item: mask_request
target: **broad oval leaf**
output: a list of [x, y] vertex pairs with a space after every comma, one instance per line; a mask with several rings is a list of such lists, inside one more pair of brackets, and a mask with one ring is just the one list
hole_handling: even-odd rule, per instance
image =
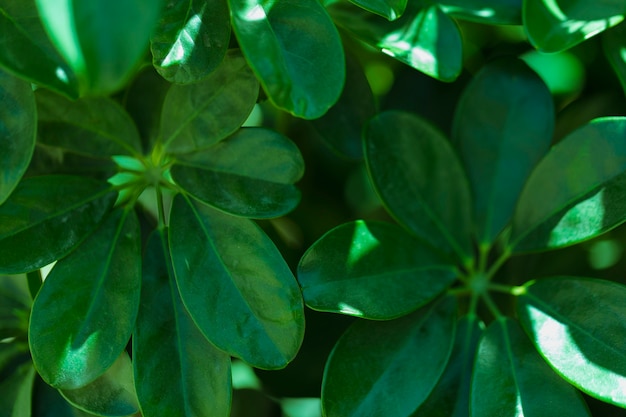
[[496, 25], [520, 25], [522, 22], [522, 8], [523, 0], [438, 0], [437, 2], [446, 13], [460, 19], [482, 23]]
[[167, 92], [163, 106], [161, 120], [161, 139], [167, 151], [171, 153], [187, 153], [204, 149], [218, 142], [236, 131], [247, 119], [255, 104], [258, 96], [258, 82], [242, 56], [238, 52], [234, 51], [227, 55], [218, 68], [200, 82], [189, 85], [173, 85]]
[[270, 100], [278, 107], [302, 118], [313, 119], [321, 116], [338, 100], [344, 84], [345, 72], [343, 47], [337, 30], [324, 8], [318, 0], [287, 0], [273, 1], [251, 0], [229, 0], [233, 29], [244, 54], [260, 81]]
[[327, 362], [322, 387], [322, 406], [326, 417], [384, 416], [393, 417], [410, 416], [428, 396], [441, 376], [448, 360], [454, 339], [456, 319], [456, 304], [454, 298], [448, 297], [402, 318], [383, 322], [360, 320], [353, 324], [337, 342]]
[[626, 286], [608, 281], [589, 278], [567, 277], [556, 277], [535, 281], [527, 285], [525, 293], [518, 298], [517, 311], [522, 325], [541, 354], [562, 377], [589, 395], [622, 407], [626, 407], [626, 392], [623, 388], [626, 384], [626, 354], [623, 342], [626, 335]]
[[0, 70], [0, 101], [2, 105], [0, 109], [0, 160], [0, 205], [6, 200], [15, 188], [25, 172], [31, 160], [35, 146], [37, 127], [37, 114], [34, 97], [31, 85]]
[[452, 138], [458, 144], [472, 189], [477, 231], [481, 243], [491, 244], [499, 233], [509, 222], [524, 184], [534, 167], [545, 154], [551, 144], [554, 127], [554, 105], [550, 92], [538, 75], [520, 60], [505, 59], [493, 62], [482, 69], [466, 88], [456, 110]]
[[229, 138], [201, 152], [178, 158], [171, 169], [172, 177], [180, 187], [202, 201], [219, 209], [235, 215], [252, 218], [272, 218], [281, 216], [294, 209], [300, 201], [300, 192], [293, 184], [301, 178], [304, 172], [304, 162], [298, 148], [289, 139], [274, 131], [262, 128], [242, 128]]
[[231, 380], [230, 357], [213, 346], [198, 329], [182, 303], [169, 259], [166, 237], [157, 231], [149, 239], [145, 255], [141, 300], [136, 326], [133, 335], [133, 362], [136, 387], [142, 410], [145, 416], [166, 415], [170, 417], [208, 417], [229, 415], [231, 399]]
[[309, 248], [298, 265], [298, 277], [307, 306], [315, 310], [339, 313], [372, 319], [383, 320], [391, 319], [405, 315], [431, 300], [452, 284], [456, 278], [455, 267], [425, 243], [408, 234], [402, 229], [390, 223], [361, 221], [340, 225], [326, 234]]
[[394, 216], [422, 239], [447, 252], [455, 251], [461, 258], [468, 259], [472, 256], [472, 242], [471, 199], [468, 181], [458, 158], [447, 139], [438, 131], [425, 121], [411, 114], [397, 111], [390, 111], [380, 114], [372, 119], [366, 127], [365, 136], [366, 161], [374, 186], [389, 210]]
[[63, 257], [94, 231], [114, 202], [117, 193], [112, 192], [107, 184], [83, 177], [58, 175], [27, 178], [22, 181], [12, 195], [0, 208], [0, 273], [11, 274], [33, 271]]
[[304, 315], [302, 298], [296, 281], [277, 248], [258, 226], [250, 220], [227, 215], [179, 195], [174, 199], [170, 220], [171, 230], [169, 238], [173, 267], [183, 303], [200, 329], [215, 346], [233, 356], [239, 357], [254, 367], [265, 369], [274, 369], [283, 367], [293, 359], [302, 342], [304, 327]]
[[559, 378], [538, 354], [518, 324], [511, 319], [502, 318], [493, 322], [486, 330], [480, 342], [472, 377], [471, 402], [471, 417], [530, 416], [591, 416], [582, 397], [571, 385]]
[[573, 132], [552, 148], [532, 172], [520, 196], [513, 219], [510, 246], [514, 252], [520, 252], [551, 249], [574, 244], [601, 234], [626, 221], [626, 195], [624, 191], [626, 184], [626, 136], [626, 117], [609, 117], [595, 120]]
[[30, 355], [28, 349], [28, 345], [25, 340], [18, 339], [10, 342], [3, 341], [0, 345], [0, 415], [4, 417], [18, 417], [31, 415], [32, 392], [35, 376], [35, 371], [30, 360]]
[[407, 0], [349, 0], [353, 3], [364, 9], [377, 14], [391, 21], [400, 17], [404, 12], [407, 6]]
[[171, 82], [185, 84], [197, 82], [212, 72], [221, 62], [227, 52], [230, 36], [230, 19], [228, 7], [226, 0], [175, 0], [168, 3], [165, 7], [158, 25], [151, 38], [151, 49], [153, 57], [153, 64], [156, 69], [163, 77]]
[[134, 212], [118, 209], [111, 213], [97, 231], [68, 256], [57, 262], [46, 279], [34, 302], [29, 329], [29, 341], [34, 364], [43, 379], [56, 388], [74, 390], [85, 386], [100, 377], [118, 358], [129, 340], [138, 310], [141, 281], [141, 251], [139, 223]]

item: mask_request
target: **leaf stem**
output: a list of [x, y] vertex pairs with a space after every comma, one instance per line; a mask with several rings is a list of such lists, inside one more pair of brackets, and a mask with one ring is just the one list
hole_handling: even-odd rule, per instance
[[499, 309], [491, 297], [488, 292], [485, 292], [480, 295], [489, 309], [496, 319], [499, 319], [503, 317], [503, 316]]
[[507, 248], [496, 260], [491, 266], [488, 270], [486, 274], [490, 281], [493, 277], [502, 266], [510, 257], [511, 254], [510, 249]]
[[160, 183], [155, 186], [156, 190], [156, 195], [158, 210], [158, 229], [161, 233], [166, 229], [166, 219], [163, 200], [163, 194]]

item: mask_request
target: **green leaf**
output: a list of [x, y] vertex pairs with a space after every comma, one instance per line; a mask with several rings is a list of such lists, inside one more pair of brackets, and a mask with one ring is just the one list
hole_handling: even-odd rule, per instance
[[525, 0], [523, 10], [523, 21], [529, 40], [533, 46], [543, 52], [558, 52], [569, 48], [621, 22], [626, 12], [626, 7], [622, 0], [608, 0], [599, 3], [593, 0], [572, 0], [568, 1], [548, 0]]
[[0, 109], [0, 160], [0, 205], [5, 202], [20, 180], [28, 167], [34, 151], [37, 127], [37, 114], [34, 97], [31, 86], [26, 82], [18, 79], [0, 70], [0, 101], [2, 105]]
[[205, 150], [177, 160], [171, 169], [172, 177], [180, 187], [202, 201], [219, 209], [235, 215], [253, 218], [271, 218], [278, 217], [294, 209], [300, 201], [300, 192], [293, 184], [301, 178], [304, 172], [304, 162], [298, 149], [289, 139], [274, 131], [262, 128], [242, 128], [231, 137]]
[[300, 261], [298, 268], [298, 277], [307, 306], [315, 310], [347, 314], [370, 319], [385, 320], [405, 315], [430, 301], [453, 283], [456, 278], [455, 267], [427, 245], [393, 224], [360, 220], [339, 226], [326, 234], [309, 248]]
[[626, 93], [626, 56], [622, 51], [626, 50], [626, 24], [620, 24], [605, 32], [601, 38], [604, 53], [621, 83], [623, 89]]
[[165, 415], [169, 417], [208, 417], [229, 415], [231, 399], [231, 380], [230, 357], [210, 344], [195, 325], [182, 303], [170, 264], [164, 236], [154, 233], [149, 240], [145, 255], [141, 301], [137, 322], [133, 336], [133, 362], [135, 374], [135, 382], [143, 413], [147, 417]]
[[304, 315], [302, 299], [297, 283], [279, 251], [259, 227], [250, 220], [227, 215], [179, 195], [174, 199], [171, 215], [170, 251], [177, 282], [184, 304], [197, 325], [209, 340], [220, 349], [247, 362], [251, 365], [263, 369], [274, 369], [283, 367], [294, 358], [302, 342], [304, 327]]
[[13, 274], [31, 271], [42, 267], [65, 256], [94, 230], [115, 201], [116, 194], [110, 190], [107, 184], [83, 177], [58, 175], [27, 178], [21, 182], [8, 200], [0, 208], [0, 273]]
[[27, 334], [30, 311], [32, 302], [25, 277], [21, 275], [10, 275], [6, 276], [0, 276], [0, 341], [6, 338], [24, 336]]
[[27, 343], [23, 340], [8, 342], [0, 342], [0, 417], [25, 417], [31, 415], [32, 390], [35, 375], [35, 371], [30, 360]]
[[111, 367], [103, 374], [94, 381], [81, 388], [70, 390], [59, 390], [63, 397], [74, 406], [89, 413], [104, 416], [126, 416], [139, 412], [139, 407], [135, 390], [133, 376], [133, 370], [129, 355], [124, 351]]
[[176, 0], [168, 3], [163, 12], [159, 23], [151, 38], [151, 49], [153, 57], [153, 64], [157, 71], [166, 79], [172, 82], [184, 84], [197, 82], [212, 72], [221, 62], [227, 52], [230, 36], [230, 20], [228, 6], [226, 0]]
[[551, 144], [554, 127], [554, 105], [550, 92], [536, 73], [520, 60], [504, 59], [489, 64], [478, 73], [465, 90], [456, 110], [452, 137], [460, 149], [463, 162], [468, 174], [473, 193], [477, 232], [482, 243], [490, 244], [509, 222], [524, 184], [534, 167], [545, 154]]
[[138, 307], [141, 282], [140, 233], [138, 220], [133, 211], [116, 210], [110, 214], [100, 228], [67, 257], [57, 262], [45, 281], [33, 305], [29, 331], [30, 348], [35, 366], [44, 380], [53, 386], [62, 389], [78, 389], [96, 380], [116, 361], [128, 342], [134, 325]]
[[326, 366], [322, 388], [322, 406], [326, 417], [384, 416], [393, 417], [410, 416], [428, 396], [444, 371], [453, 344], [456, 320], [456, 305], [453, 297], [447, 297], [441, 301], [398, 319], [383, 322], [360, 320], [353, 324], [339, 340], [331, 353]]
[[514, 214], [510, 245], [514, 252], [519, 252], [551, 249], [574, 244], [591, 238], [610, 230], [626, 220], [626, 195], [624, 191], [626, 184], [626, 143], [623, 139], [626, 135], [626, 117], [610, 117], [597, 119], [573, 132], [555, 146], [537, 166], [529, 178], [521, 194]]
[[447, 14], [465, 20], [494, 25], [522, 25], [522, 6], [523, 0], [438, 0], [436, 1], [445, 12]]
[[234, 51], [227, 54], [220, 66], [205, 79], [192, 85], [174, 85], [169, 89], [163, 105], [161, 121], [161, 137], [166, 150], [171, 153], [182, 153], [198, 151], [213, 145], [236, 131], [248, 117], [256, 102], [258, 95], [258, 82], [242, 56], [238, 52]]
[[622, 407], [626, 406], [626, 392], [623, 388], [626, 384], [626, 355], [623, 342], [626, 335], [626, 306], [623, 301], [626, 296], [626, 286], [608, 281], [589, 278], [565, 277], [556, 277], [528, 283], [525, 293], [518, 298], [517, 311], [522, 325], [541, 354], [556, 371], [562, 377], [589, 395]]
[[299, 117], [313, 119], [321, 116], [338, 100], [344, 84], [345, 74], [343, 47], [337, 30], [323, 6], [316, 0], [282, 0], [278, 1], [246, 0], [229, 0], [233, 29], [242, 50], [273, 104]]
[[374, 186], [389, 210], [397, 219], [424, 240], [447, 252], [455, 251], [462, 257], [468, 259], [472, 256], [471, 229], [471, 199], [468, 181], [457, 156], [446, 138], [427, 122], [411, 114], [397, 111], [389, 111], [374, 117], [366, 127], [365, 136], [366, 161]]
[[35, 5], [35, 0], [0, 0], [0, 66], [11, 72], [36, 84], [48, 87], [69, 97], [76, 98], [78, 94], [77, 80], [72, 71], [57, 52], [45, 33]]
[[35, 0], [43, 25], [54, 45], [69, 65], [78, 78], [80, 95], [106, 95], [116, 91], [125, 84], [135, 70], [149, 43], [150, 36], [159, 18], [164, 0], [92, 0], [87, 2], [78, 0], [66, 0], [59, 2], [52, 2], [45, 0]]
[[93, 415], [85, 412], [74, 407], [62, 397], [58, 390], [54, 389], [40, 379], [36, 377], [33, 392], [32, 413], [32, 417], [93, 417]]
[[397, 19], [402, 15], [407, 6], [407, 0], [349, 0], [353, 3], [364, 9], [377, 14], [391, 21]]
[[38, 90], [35, 95], [37, 102], [37, 110], [39, 126], [38, 141], [47, 146], [59, 148], [65, 151], [95, 158], [109, 158], [110, 156], [124, 154], [136, 155], [141, 153], [141, 140], [134, 122], [121, 106], [111, 99], [103, 97], [74, 100], [70, 100], [46, 90]]
[[471, 403], [471, 415], [477, 417], [524, 416], [590, 416], [582, 396], [572, 387], [556, 375], [537, 353], [528, 339], [517, 323], [507, 318], [502, 318], [493, 322], [486, 330], [480, 342], [472, 378]]

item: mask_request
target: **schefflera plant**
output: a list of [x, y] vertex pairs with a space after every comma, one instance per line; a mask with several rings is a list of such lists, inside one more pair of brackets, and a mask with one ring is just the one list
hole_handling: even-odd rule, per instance
[[[514, 285], [496, 282], [496, 273], [511, 256], [554, 249], [584, 241], [615, 227], [626, 219], [624, 183], [626, 176], [626, 118], [600, 118], [580, 127], [551, 148], [554, 123], [554, 104], [546, 85], [523, 61], [508, 58], [487, 64], [467, 86], [456, 110], [451, 141], [420, 117], [400, 111], [387, 111], [371, 119], [364, 131], [364, 152], [370, 177], [387, 210], [399, 224], [360, 220], [338, 226], [314, 243], [301, 260], [297, 273], [307, 307], [360, 317], [340, 338], [329, 357], [323, 378], [322, 404], [326, 417], [375, 415], [396, 416], [452, 416], [553, 415], [586, 416], [590, 414], [579, 390], [616, 406], [626, 406], [625, 384], [626, 287], [615, 282], [584, 277], [560, 276], [537, 279]], [[515, 304], [515, 316], [503, 314], [492, 293], [506, 293]], [[487, 311], [490, 317], [481, 317], [479, 311]]]
[[[37, 154], [59, 159], [61, 174], [25, 175], [0, 207], [0, 249], [0, 274], [29, 274], [34, 301], [30, 315], [27, 345], [22, 338], [16, 339], [15, 354], [32, 355], [32, 364], [42, 379], [80, 409], [99, 415], [189, 416], [228, 416], [231, 402], [231, 356], [261, 369], [281, 369], [294, 358], [302, 341], [304, 329], [303, 303], [298, 283], [273, 242], [252, 219], [274, 218], [291, 211], [298, 203], [301, 195], [295, 185], [305, 169], [298, 147], [276, 131], [258, 127], [242, 127], [257, 102], [260, 84], [239, 50], [230, 50], [212, 73], [194, 84], [170, 86], [164, 96], [157, 136], [143, 144], [134, 121], [116, 101], [105, 97], [69, 100], [44, 88], [30, 93], [34, 105], [15, 107], [15, 114], [37, 121]], [[20, 404], [29, 404], [33, 373], [20, 369]], [[96, 170], [98, 175], [80, 174], [71, 162], [83, 158], [78, 167]], [[56, 261], [43, 284], [38, 270]], [[31, 88], [25, 82], [12, 79], [20, 92]], [[132, 363], [126, 349], [132, 342]]]

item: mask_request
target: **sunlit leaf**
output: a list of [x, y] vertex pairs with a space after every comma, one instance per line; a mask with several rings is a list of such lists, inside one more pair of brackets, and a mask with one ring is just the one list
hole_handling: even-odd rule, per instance
[[394, 20], [401, 16], [407, 6], [407, 0], [349, 0], [353, 3], [364, 9], [377, 14], [390, 20]]
[[620, 24], [604, 33], [602, 37], [602, 42], [604, 53], [614, 70], [619, 79], [623, 89], [626, 93], [626, 24]]
[[229, 0], [233, 29], [244, 54], [260, 81], [270, 100], [278, 107], [300, 117], [312, 119], [322, 116], [338, 99], [343, 87], [345, 76], [345, 70], [343, 49], [338, 32], [323, 6], [316, 0], [281, 0], [277, 1], [247, 0]]
[[437, 0], [436, 3], [448, 14], [461, 19], [466, 20], [495, 25], [495, 24], [506, 25], [520, 25], [522, 22], [522, 0]]
[[287, 265], [274, 245], [258, 226], [250, 220], [227, 215], [179, 195], [174, 200], [170, 218], [171, 231], [169, 239], [173, 266], [183, 302], [200, 329], [214, 345], [233, 356], [239, 357], [251, 365], [263, 369], [281, 368], [293, 359], [301, 344], [304, 330], [304, 315], [302, 299], [298, 285]]
[[36, 368], [43, 379], [51, 385], [63, 389], [78, 389], [96, 380], [116, 361], [128, 342], [134, 325], [138, 307], [141, 280], [140, 235], [138, 219], [132, 211], [117, 210], [110, 214], [100, 228], [67, 257], [57, 262], [45, 281], [33, 305], [29, 331], [30, 348]]
[[397, 226], [388, 223], [357, 221], [342, 225], [332, 230], [311, 246], [302, 258], [298, 267], [298, 277], [307, 306], [316, 310], [347, 314], [372, 319], [392, 319], [409, 313], [437, 296], [456, 279], [455, 268], [425, 243], [413, 237]]
[[525, 294], [519, 297], [517, 308], [521, 323], [541, 354], [562, 377], [586, 393], [607, 402], [625, 407], [626, 403], [626, 355], [623, 346], [623, 341], [626, 336], [626, 286], [612, 282], [592, 278], [556, 277], [532, 282], [527, 286]]
[[383, 322], [360, 320], [353, 324], [339, 340], [328, 359], [322, 387], [322, 405], [326, 417], [364, 416], [380, 416], [397, 417], [410, 416], [426, 399], [443, 373], [453, 345], [456, 320], [456, 304], [451, 296], [441, 301], [398, 319]]
[[229, 12], [226, 0], [176, 0], [167, 3], [156, 30], [151, 39], [151, 48], [154, 66], [163, 77], [172, 82], [185, 84], [198, 81], [214, 70], [221, 62], [225, 55], [228, 48], [230, 36], [230, 21]]

